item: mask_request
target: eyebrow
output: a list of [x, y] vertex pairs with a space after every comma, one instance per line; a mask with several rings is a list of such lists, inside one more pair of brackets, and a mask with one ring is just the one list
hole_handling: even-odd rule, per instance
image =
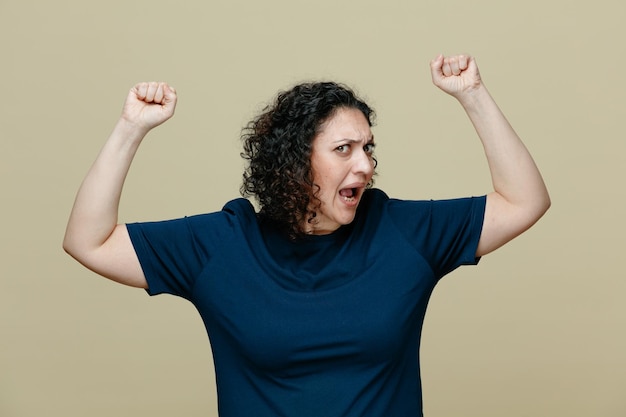
[[[343, 139], [339, 139], [332, 142], [334, 143], [338, 143], [345, 142], [350, 144], [357, 143], [361, 142], [361, 140], [349, 138], [341, 138]], [[372, 135], [366, 142], [366, 144], [374, 143], [374, 135]]]

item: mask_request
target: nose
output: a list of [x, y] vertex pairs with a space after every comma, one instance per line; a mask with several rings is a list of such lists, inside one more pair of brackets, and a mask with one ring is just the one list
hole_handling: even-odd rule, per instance
[[353, 169], [354, 174], [360, 174], [364, 175], [369, 179], [373, 174], [374, 169], [375, 165], [375, 162], [371, 154], [367, 153], [364, 149], [362, 149], [354, 154]]

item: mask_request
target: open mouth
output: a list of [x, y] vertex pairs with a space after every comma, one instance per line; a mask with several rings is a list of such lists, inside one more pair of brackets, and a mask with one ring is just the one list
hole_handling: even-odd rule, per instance
[[358, 188], [344, 188], [346, 189], [341, 189], [339, 193], [343, 200], [347, 202], [353, 202], [355, 201], [358, 194]]

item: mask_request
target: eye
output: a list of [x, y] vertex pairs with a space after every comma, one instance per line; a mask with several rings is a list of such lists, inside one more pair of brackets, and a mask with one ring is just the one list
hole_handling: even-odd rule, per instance
[[344, 144], [346, 145], [341, 145], [336, 148], [336, 152], [337, 151], [340, 153], [347, 153], [349, 151], [350, 147], [350, 145]]
[[363, 149], [364, 149], [365, 152], [369, 154], [373, 154], [374, 151], [376, 146], [374, 143], [369, 143], [365, 145]]

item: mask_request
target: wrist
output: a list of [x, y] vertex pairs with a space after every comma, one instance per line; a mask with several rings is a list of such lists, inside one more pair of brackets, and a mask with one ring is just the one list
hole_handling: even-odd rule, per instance
[[462, 93], [456, 95], [455, 97], [463, 107], [464, 109], [468, 111], [472, 109], [479, 108], [485, 103], [492, 100], [492, 99], [487, 89], [482, 82], [475, 87], [462, 92]]
[[114, 128], [114, 134], [119, 137], [130, 143], [135, 143], [139, 144], [142, 140], [147, 134], [151, 129], [135, 122], [129, 120], [121, 116]]

